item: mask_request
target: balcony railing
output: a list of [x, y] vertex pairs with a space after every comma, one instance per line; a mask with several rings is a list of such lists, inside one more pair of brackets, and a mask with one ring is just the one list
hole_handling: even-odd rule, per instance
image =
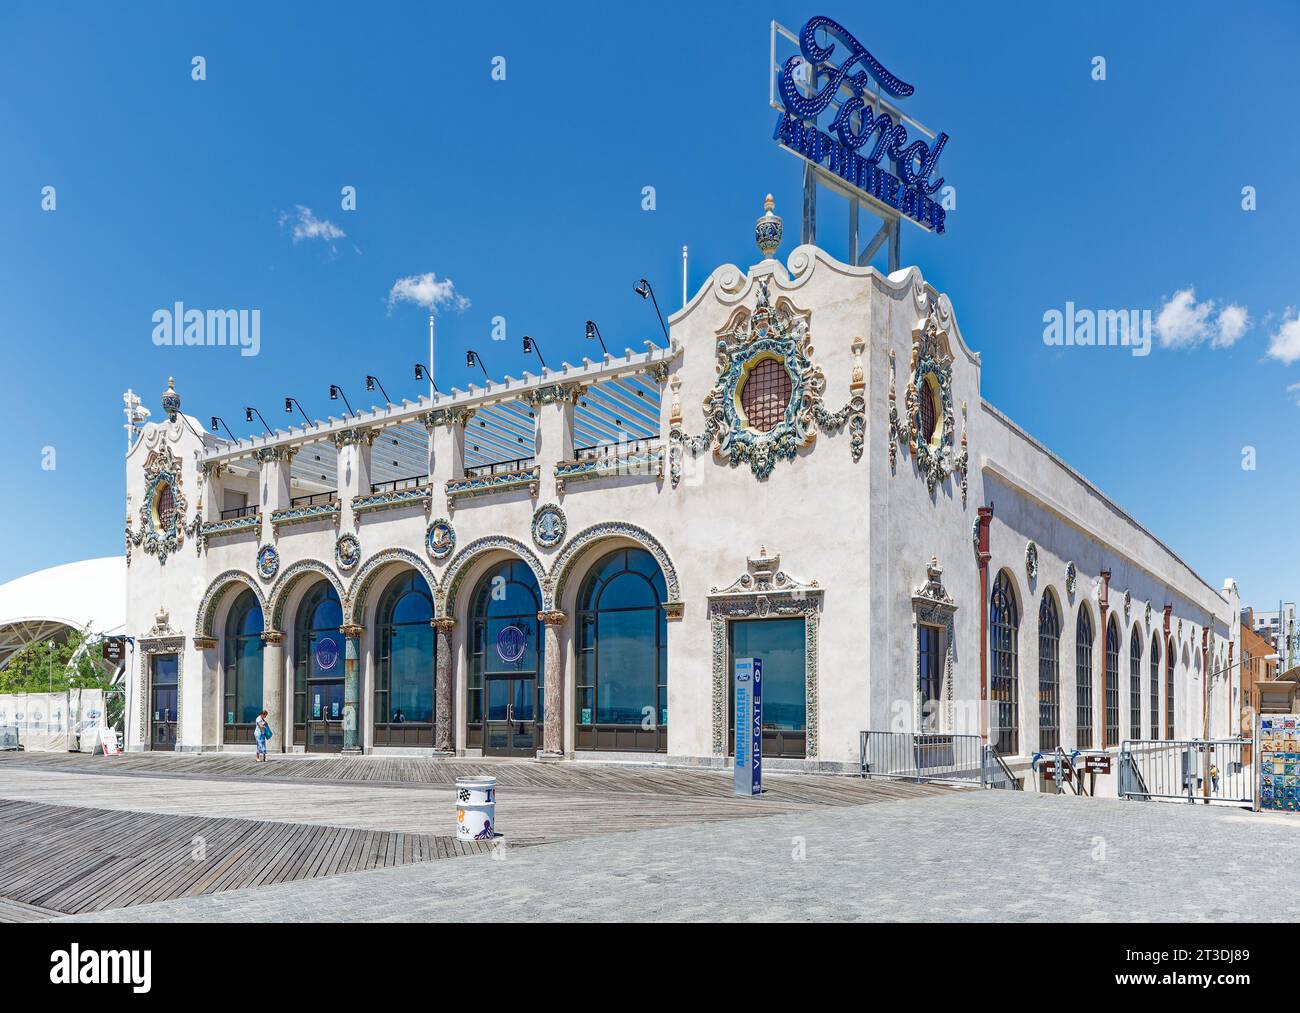
[[465, 468], [465, 478], [478, 478], [507, 473], [524, 471], [535, 466], [536, 458], [531, 456], [522, 458], [474, 466]]
[[590, 461], [649, 452], [659, 448], [660, 441], [658, 436], [574, 448], [574, 460], [579, 461]]
[[219, 519], [224, 520], [246, 517], [253, 517], [257, 515], [259, 509], [257, 503], [236, 508], [221, 510]]
[[298, 508], [329, 504], [337, 501], [338, 495], [336, 491], [329, 491], [320, 493], [295, 497], [291, 498], [290, 503], [291, 508]]
[[429, 475], [419, 475], [371, 484], [371, 494], [378, 494], [420, 488], [429, 485]]

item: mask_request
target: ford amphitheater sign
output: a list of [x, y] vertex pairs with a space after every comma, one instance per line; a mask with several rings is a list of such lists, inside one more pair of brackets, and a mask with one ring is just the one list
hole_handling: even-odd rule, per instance
[[[886, 69], [853, 35], [832, 19], [819, 15], [808, 20], [798, 35], [799, 54], [786, 60], [775, 77], [780, 111], [773, 136], [780, 146], [836, 176], [852, 194], [885, 212], [899, 215], [932, 232], [944, 233], [946, 211], [933, 197], [945, 183], [936, 166], [949, 136], [943, 133], [934, 136], [899, 111], [889, 100], [909, 98], [916, 89]], [[926, 136], [909, 136], [908, 123], [915, 132]], [[773, 56], [777, 31], [774, 24]]]

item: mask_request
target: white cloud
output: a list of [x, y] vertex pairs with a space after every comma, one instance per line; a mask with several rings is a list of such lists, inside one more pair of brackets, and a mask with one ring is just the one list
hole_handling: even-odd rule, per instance
[[[347, 236], [344, 230], [328, 220], [316, 218], [311, 208], [296, 204], [296, 214], [292, 226], [292, 237], [295, 244], [303, 240], [321, 239], [330, 242]], [[290, 221], [291, 216], [286, 213], [281, 213], [279, 221], [282, 228]]]
[[1209, 319], [1213, 311], [1214, 305], [1212, 299], [1197, 304], [1193, 287], [1176, 292], [1172, 298], [1162, 306], [1157, 316], [1154, 326], [1161, 347], [1194, 347], [1204, 341], [1209, 329]]
[[390, 312], [398, 301], [410, 302], [432, 311], [448, 308], [461, 313], [470, 306], [470, 301], [456, 291], [451, 279], [437, 279], [434, 272], [400, 278], [394, 283], [387, 297], [387, 301]]
[[1159, 310], [1154, 325], [1160, 345], [1166, 348], [1195, 348], [1208, 340], [1213, 348], [1231, 347], [1250, 329], [1253, 322], [1246, 307], [1232, 302], [1219, 310], [1215, 301], [1211, 299], [1197, 302], [1193, 286], [1175, 293]]
[[1219, 315], [1217, 323], [1217, 332], [1212, 341], [1212, 347], [1229, 347], [1241, 338], [1249, 329], [1253, 322], [1246, 308], [1234, 303], [1224, 307]]
[[1277, 330], [1271, 335], [1267, 352], [1268, 356], [1278, 360], [1286, 365], [1290, 365], [1300, 359], [1300, 316], [1295, 307], [1287, 307]]

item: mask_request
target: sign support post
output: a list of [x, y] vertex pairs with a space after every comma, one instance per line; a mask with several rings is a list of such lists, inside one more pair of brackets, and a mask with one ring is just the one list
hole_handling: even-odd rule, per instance
[[735, 752], [733, 774], [733, 793], [742, 796], [756, 796], [762, 793], [762, 658], [736, 658], [734, 666], [735, 737]]

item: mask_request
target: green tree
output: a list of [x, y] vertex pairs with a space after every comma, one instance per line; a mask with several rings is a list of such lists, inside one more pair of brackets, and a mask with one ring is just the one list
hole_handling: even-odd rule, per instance
[[[0, 693], [61, 692], [73, 688], [109, 688], [109, 680], [101, 660], [101, 638], [95, 637], [88, 639], [86, 634], [73, 630], [64, 642], [55, 641], [52, 652], [45, 640], [30, 643], [13, 656], [0, 674]], [[69, 663], [84, 642], [87, 646], [70, 669]]]

